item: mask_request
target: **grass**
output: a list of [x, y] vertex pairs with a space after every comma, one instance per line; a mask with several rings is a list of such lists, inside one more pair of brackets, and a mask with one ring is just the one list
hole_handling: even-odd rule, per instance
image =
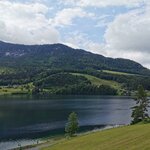
[[71, 73], [74, 75], [83, 76], [87, 78], [87, 79], [91, 81], [92, 84], [98, 86], [103, 85], [107, 85], [112, 87], [116, 89], [121, 89], [121, 84], [119, 84], [119, 83], [114, 81], [101, 79], [94, 76], [85, 74], [77, 73]]
[[132, 75], [138, 75], [136, 74], [127, 73], [123, 72], [113, 71], [107, 70], [103, 70], [104, 73], [107, 73], [119, 75], [129, 75], [127, 76]]
[[142, 125], [137, 125], [122, 127], [97, 132], [84, 135], [69, 139], [66, 139], [46, 148], [42, 148], [42, 150], [150, 150], [150, 124], [146, 124]]
[[22, 88], [20, 87], [22, 86], [18, 86], [16, 87], [0, 87], [0, 95], [5, 95], [18, 94], [27, 94], [28, 92], [26, 89]]

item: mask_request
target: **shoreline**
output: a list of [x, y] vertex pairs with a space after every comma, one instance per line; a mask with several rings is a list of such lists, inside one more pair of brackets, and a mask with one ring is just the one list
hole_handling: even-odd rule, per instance
[[[66, 139], [68, 137], [64, 137], [66, 136], [64, 135], [60, 136], [50, 137], [45, 138], [47, 137], [44, 137], [40, 139], [39, 138], [39, 143], [35, 144], [30, 144], [25, 146], [19, 147], [17, 147], [10, 150], [20, 150], [20, 148], [23, 150], [30, 150], [32, 147], [33, 149], [34, 150], [35, 147], [36, 150], [40, 150], [38, 149], [53, 145], [57, 143]], [[100, 129], [94, 129], [90, 131], [88, 131], [82, 132], [77, 134], [76, 137], [81, 136], [87, 135], [93, 133], [102, 131], [106, 130], [110, 130], [116, 128], [124, 127], [126, 126], [130, 126], [128, 125], [117, 125], [111, 126], [109, 125], [105, 127]]]
[[125, 98], [133, 98], [133, 95], [128, 96], [124, 95], [38, 95], [24, 94], [1, 94], [0, 92], [0, 98], [7, 97], [5, 98], [9, 97], [7, 98], [12, 97], [16, 97], [14, 98], [19, 97], [20, 97], [24, 98], [22, 97], [27, 98], [55, 98], [64, 97], [65, 98], [74, 96], [75, 97], [83, 97], [81, 96], [85, 97], [87, 96], [88, 97], [94, 97], [92, 96], [97, 97], [116, 97], [120, 98], [118, 97]]

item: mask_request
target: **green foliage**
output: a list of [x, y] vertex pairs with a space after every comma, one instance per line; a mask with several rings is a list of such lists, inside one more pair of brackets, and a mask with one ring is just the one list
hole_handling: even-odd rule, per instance
[[71, 85], [82, 84], [80, 83], [90, 84], [90, 80], [89, 82], [85, 77], [79, 76], [75, 76], [68, 73], [55, 73], [57, 74], [53, 74], [49, 76], [46, 78], [34, 82], [34, 85], [37, 86], [37, 85], [41, 87], [42, 86], [44, 88], [59, 87], [63, 87]]
[[62, 88], [57, 90], [56, 93], [56, 94], [61, 95], [117, 95], [117, 90], [106, 85], [97, 86], [89, 84], [78, 84], [80, 85], [75, 85]]
[[6, 75], [4, 74], [10, 74], [16, 71], [12, 69], [7, 67], [0, 67], [0, 74]]
[[132, 124], [133, 124], [143, 121], [147, 120], [149, 117], [147, 111], [148, 113], [149, 102], [149, 98], [148, 100], [147, 95], [143, 87], [141, 86], [138, 87], [138, 91], [136, 97], [136, 99], [135, 100], [137, 105], [132, 108], [133, 109], [132, 114], [132, 119], [133, 117]]
[[[9, 74], [1, 74], [0, 77], [0, 86], [3, 87], [7, 87], [12, 86], [10, 87], [19, 86], [17, 87], [29, 85], [33, 83], [33, 86], [25, 87], [25, 89], [29, 92], [27, 93], [32, 93], [29, 91], [34, 91], [34, 87], [38, 87], [43, 90], [42, 91], [43, 93], [56, 94], [90, 94], [111, 95], [115, 95], [120, 93], [122, 95], [130, 95], [131, 92], [136, 90], [139, 84], [142, 84], [143, 86], [146, 90], [150, 90], [150, 77], [140, 76], [132, 76], [112, 74], [94, 70], [63, 70], [37, 69], [33, 69], [31, 70], [16, 72]], [[106, 92], [102, 93], [102, 88], [98, 88], [102, 86], [102, 85], [106, 87], [104, 88], [110, 92]], [[34, 94], [38, 92], [32, 92]], [[85, 91], [90, 91], [89, 93]], [[112, 90], [109, 89], [111, 88]], [[41, 94], [41, 89], [40, 92]]]
[[0, 95], [5, 95], [18, 94], [28, 94], [28, 91], [20, 86], [15, 86], [17, 87], [13, 86], [8, 86], [10, 87], [1, 87], [0, 90]]
[[36, 95], [40, 93], [41, 89], [37, 86], [35, 86], [32, 90], [32, 94]]
[[87, 70], [85, 71], [79, 71], [77, 72], [82, 73], [94, 76], [98, 78], [110, 81], [114, 81], [119, 83], [122, 84], [123, 88], [128, 90], [129, 91], [134, 90], [134, 91], [139, 87], [137, 86], [141, 85], [145, 88], [143, 89], [150, 90], [150, 77], [148, 76], [131, 75], [126, 75], [116, 74], [112, 74], [101, 71], [91, 70]]
[[111, 80], [107, 80], [96, 77], [91, 75], [80, 73], [71, 73], [74, 75], [82, 76], [88, 79], [91, 83], [92, 84], [96, 86], [106, 85], [111, 87], [117, 89], [121, 88], [121, 84], [120, 84], [117, 82]]
[[[0, 63], [1, 67], [6, 68], [11, 68], [17, 70], [27, 70], [36, 68], [41, 69], [48, 69], [50, 68], [54, 70], [54, 69], [71, 70], [71, 69], [76, 70], [85, 70], [89, 69], [100, 70], [108, 70], [119, 71], [129, 73], [135, 73], [145, 75], [150, 75], [150, 70], [147, 69], [138, 63], [127, 59], [116, 59], [105, 57], [101, 55], [91, 53], [80, 49], [76, 49], [76, 50], [70, 47], [61, 44], [45, 45], [20, 45], [1, 42], [0, 43], [0, 52], [2, 57], [0, 57]], [[6, 52], [9, 53], [9, 56], [6, 55]]]
[[108, 70], [101, 70], [105, 73], [107, 73], [120, 75], [128, 75], [126, 76], [132, 75], [136, 75], [138, 74], [134, 74], [123, 72], [114, 71]]
[[68, 123], [66, 124], [65, 131], [67, 134], [67, 135], [71, 137], [75, 135], [77, 132], [79, 128], [78, 118], [76, 113], [74, 112], [73, 112], [69, 115], [68, 119]]
[[35, 87], [39, 87], [41, 89], [48, 89], [51, 94], [64, 95], [115, 95], [117, 94], [117, 90], [107, 85], [95, 85], [91, 84], [91, 81], [86, 78], [86, 76], [76, 74], [64, 73], [55, 73], [57, 74], [53, 74], [47, 77], [42, 80], [42, 79], [33, 83]]
[[[133, 61], [124, 59], [114, 59], [105, 57], [101, 55], [93, 54], [89, 52], [82, 50], [76, 50], [69, 47], [61, 44], [47, 45], [34, 45], [30, 46], [13, 44], [8, 43], [0, 42], [0, 51], [1, 55], [0, 60], [0, 87], [19, 86], [27, 85], [33, 83], [34, 87], [27, 88], [27, 91], [35, 91], [34, 86], [40, 88], [43, 92], [47, 92], [49, 90], [50, 94], [62, 93], [62, 91], [69, 94], [73, 93], [74, 94], [78, 93], [82, 94], [87, 93], [84, 91], [86, 90], [93, 91], [94, 88], [94, 93], [102, 93], [100, 92], [95, 92], [99, 90], [98, 87], [104, 85], [111, 86], [111, 88], [119, 89], [119, 92], [123, 95], [129, 95], [131, 91], [135, 91], [140, 83], [145, 89], [150, 91], [150, 70], [146, 69], [141, 65]], [[69, 75], [70, 72], [75, 73], [82, 74], [82, 77], [78, 77]], [[85, 92], [82, 93], [78, 90], [77, 92], [77, 88], [81, 89]], [[10, 55], [6, 56], [6, 51]], [[85, 86], [85, 90], [84, 89], [83, 85]], [[38, 93], [34, 92], [32, 93]], [[89, 93], [92, 94], [92, 92]]]

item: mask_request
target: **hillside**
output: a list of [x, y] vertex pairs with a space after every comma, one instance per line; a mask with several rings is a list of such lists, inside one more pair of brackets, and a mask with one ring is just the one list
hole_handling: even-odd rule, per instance
[[121, 88], [121, 84], [118, 83], [114, 81], [101, 79], [91, 75], [78, 73], [72, 73], [73, 75], [82, 76], [86, 78], [94, 85], [98, 86], [103, 85], [107, 85], [113, 87], [111, 88], [120, 89]]
[[88, 95], [86, 94], [95, 95], [129, 95], [136, 90], [139, 84], [142, 84], [146, 90], [150, 91], [150, 70], [145, 68], [138, 63], [127, 59], [120, 59], [122, 58], [115, 59], [106, 57], [83, 50], [79, 49], [74, 49], [70, 47], [60, 44], [44, 45], [23, 45], [0, 42], [0, 95], [7, 94], [63, 94]]
[[67, 139], [63, 141], [58, 142], [53, 146], [51, 146], [47, 148], [43, 148], [42, 150], [85, 150], [125, 150], [129, 149], [130, 150], [149, 150], [150, 148], [150, 124], [145, 124], [147, 125], [138, 125], [123, 127], [101, 131], [95, 133], [91, 133], [86, 135], [84, 135], [67, 140]]
[[43, 45], [23, 45], [0, 42], [0, 63], [1, 67], [6, 67], [24, 69], [36, 67], [37, 68], [43, 68], [64, 69], [84, 69], [109, 70], [113, 70], [139, 74], [150, 75], [150, 70], [147, 69], [138, 63], [127, 59], [123, 59], [119, 58], [115, 59], [102, 56], [103, 55], [94, 54], [84, 50], [78, 49], [74, 49], [70, 47], [61, 44]]

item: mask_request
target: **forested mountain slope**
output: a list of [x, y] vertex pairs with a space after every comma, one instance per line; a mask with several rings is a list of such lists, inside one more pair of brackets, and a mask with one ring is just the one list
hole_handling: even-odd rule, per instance
[[0, 42], [0, 63], [1, 67], [24, 68], [30, 68], [34, 67], [41, 68], [62, 69], [82, 69], [109, 70], [122, 71], [124, 72], [135, 73], [139, 74], [150, 75], [150, 70], [147, 69], [138, 63], [127, 59], [123, 59], [119, 58], [115, 59], [102, 56], [103, 55], [94, 54], [84, 50], [78, 49], [74, 49], [70, 47], [61, 44], [43, 45], [23, 45]]
[[145, 89], [150, 91], [150, 70], [144, 67], [140, 64], [136, 62], [126, 59], [120, 59], [122, 58], [115, 59], [106, 57], [83, 50], [79, 49], [74, 49], [70, 47], [60, 44], [44, 45], [25, 45], [15, 44], [0, 42], [0, 94], [15, 93], [30, 93], [34, 94], [38, 93], [61, 94], [78, 94], [110, 95], [128, 95], [137, 89], [138, 85], [141, 84], [143, 85]]

